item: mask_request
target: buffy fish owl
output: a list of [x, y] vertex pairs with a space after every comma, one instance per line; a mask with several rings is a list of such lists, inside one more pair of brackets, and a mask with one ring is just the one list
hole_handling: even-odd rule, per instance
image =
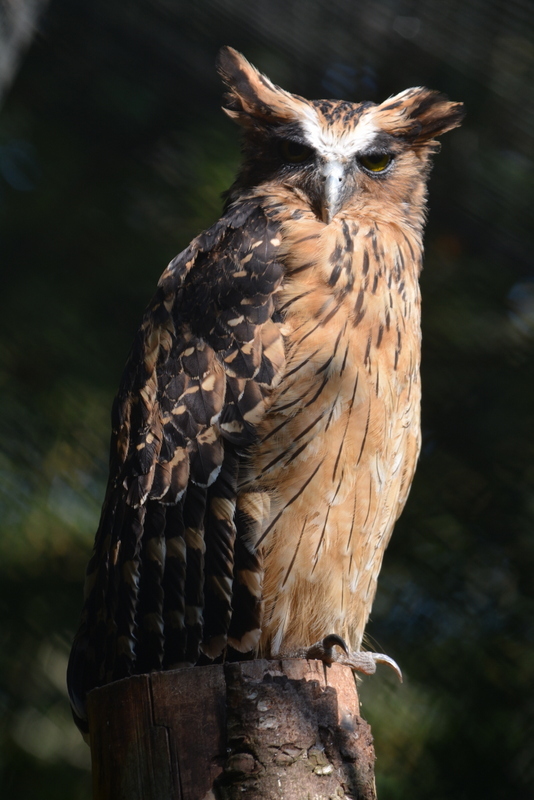
[[243, 130], [243, 162], [218, 221], [192, 241], [165, 269], [136, 337], [114, 406], [109, 482], [85, 586], [85, 602], [69, 665], [69, 689], [76, 718], [84, 726], [86, 693], [94, 687], [134, 674], [232, 659], [298, 654], [332, 659], [332, 645], [339, 644], [338, 658], [367, 673], [388, 657], [360, 651], [384, 552], [410, 490], [420, 446], [420, 276], [427, 178], [437, 136], [461, 124], [463, 106], [424, 88], [411, 88], [379, 104], [307, 99], [280, 89], [231, 48], [222, 49], [218, 69], [228, 89], [223, 109]]

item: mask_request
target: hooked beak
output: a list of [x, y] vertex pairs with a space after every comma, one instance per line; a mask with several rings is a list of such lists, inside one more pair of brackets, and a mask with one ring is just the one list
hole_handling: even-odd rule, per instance
[[322, 219], [325, 224], [329, 224], [333, 218], [340, 209], [342, 204], [344, 191], [345, 167], [340, 161], [333, 160], [325, 163], [322, 172], [324, 184], [322, 202]]

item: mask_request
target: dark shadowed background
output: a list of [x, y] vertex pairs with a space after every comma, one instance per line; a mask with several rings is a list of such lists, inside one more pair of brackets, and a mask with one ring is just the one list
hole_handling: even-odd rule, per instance
[[369, 630], [370, 644], [398, 659], [407, 677], [401, 686], [384, 670], [360, 684], [364, 715], [374, 727], [379, 800], [530, 800], [534, 795], [534, 378], [533, 152], [534, 102], [534, 4], [525, 0], [328, 0], [173, 0], [126, 2], [51, 0], [2, 105], [0, 116], [0, 389], [0, 796], [7, 799], [89, 800], [88, 750], [71, 722], [64, 683], [67, 654], [81, 607], [83, 574], [96, 528], [106, 480], [110, 405], [136, 327], [165, 264], [221, 212], [220, 193], [229, 186], [239, 159], [237, 131], [220, 111], [221, 86], [213, 65], [219, 46], [230, 43], [283, 87], [306, 96], [380, 100], [412, 85], [427, 85], [467, 104], [464, 127], [446, 136], [430, 182], [430, 211], [423, 278], [423, 451], [410, 499], [387, 553]]

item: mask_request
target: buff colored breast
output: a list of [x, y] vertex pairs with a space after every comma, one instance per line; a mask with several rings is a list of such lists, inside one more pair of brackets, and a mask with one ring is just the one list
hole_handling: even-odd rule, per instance
[[279, 304], [285, 315], [282, 331], [286, 340], [287, 368], [260, 429], [261, 441], [253, 455], [252, 470], [257, 489], [270, 493], [271, 505], [265, 518], [262, 544], [265, 556], [264, 600], [265, 608], [261, 647], [263, 653], [287, 651], [335, 631], [354, 649], [359, 649], [374, 595], [385, 546], [407, 498], [420, 446], [419, 406], [420, 303], [417, 279], [420, 260], [420, 243], [394, 226], [363, 220], [358, 224], [341, 218], [327, 227], [310, 216], [284, 226], [284, 247], [291, 256]]

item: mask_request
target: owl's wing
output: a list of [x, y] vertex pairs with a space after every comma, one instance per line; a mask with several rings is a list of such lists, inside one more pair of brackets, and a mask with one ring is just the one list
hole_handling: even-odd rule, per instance
[[[85, 695], [91, 688], [131, 674], [198, 662], [202, 650], [213, 658], [224, 650], [231, 619], [235, 549], [247, 552], [247, 530], [235, 531], [238, 470], [248, 446], [254, 441], [256, 425], [265, 412], [264, 401], [280, 375], [285, 360], [282, 337], [273, 319], [274, 296], [284, 276], [279, 254], [278, 224], [270, 220], [257, 202], [251, 199], [232, 205], [226, 214], [170, 263], [145, 314], [126, 367], [114, 407], [109, 482], [85, 585], [85, 603], [69, 664], [69, 689], [76, 716], [83, 717]], [[258, 621], [260, 598], [249, 592], [250, 608], [239, 617]], [[256, 554], [249, 553], [252, 569], [261, 570]]]

